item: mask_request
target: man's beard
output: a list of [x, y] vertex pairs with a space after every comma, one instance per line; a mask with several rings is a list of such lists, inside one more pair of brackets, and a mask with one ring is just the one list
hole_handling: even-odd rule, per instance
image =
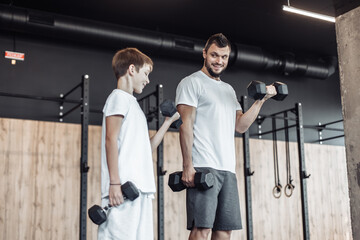
[[226, 68], [225, 68], [221, 71], [218, 73], [213, 72], [209, 64], [205, 61], [205, 66], [210, 75], [215, 78], [219, 78]]

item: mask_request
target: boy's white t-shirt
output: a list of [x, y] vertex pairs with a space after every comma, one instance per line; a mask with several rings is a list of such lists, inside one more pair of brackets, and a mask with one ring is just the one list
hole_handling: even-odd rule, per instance
[[144, 193], [154, 193], [156, 191], [151, 148], [148, 129], [147, 121], [143, 112], [134, 96], [120, 89], [114, 89], [107, 99], [103, 111], [102, 135], [101, 154], [101, 184], [102, 198], [109, 196], [109, 187], [110, 183], [108, 167], [106, 157], [105, 143], [106, 129], [106, 117], [114, 115], [123, 115], [123, 119], [118, 138], [118, 159], [119, 173], [121, 184], [129, 181], [133, 182], [138, 189]]
[[192, 150], [192, 159], [194, 167], [208, 167], [220, 170], [229, 171], [235, 173], [236, 162], [235, 153], [235, 143], [234, 136], [235, 132], [236, 112], [241, 109], [234, 90], [230, 85], [222, 81], [217, 81], [209, 77], [200, 70], [183, 79], [179, 84], [176, 91], [176, 105], [183, 104], [191, 106], [196, 108], [196, 115], [194, 125], [194, 140]]

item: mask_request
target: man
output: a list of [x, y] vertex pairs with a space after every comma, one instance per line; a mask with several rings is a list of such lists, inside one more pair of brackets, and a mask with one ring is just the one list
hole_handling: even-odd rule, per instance
[[[110, 211], [105, 222], [98, 227], [98, 239], [125, 240], [153, 240], [153, 219], [152, 200], [156, 191], [153, 170], [152, 152], [158, 147], [171, 123], [179, 118], [179, 114], [175, 113], [172, 117], [167, 117], [161, 127], [150, 140], [146, 118], [133, 93], [140, 94], [149, 82], [149, 75], [153, 68], [153, 63], [150, 58], [135, 48], [127, 48], [119, 51], [113, 57], [112, 65], [117, 81], [117, 88], [113, 90], [107, 99], [103, 111], [102, 142], [101, 177], [102, 206], [113, 206]], [[139, 190], [140, 196], [132, 201], [124, 199], [120, 185], [130, 180]]]
[[[179, 84], [176, 91], [176, 105], [183, 122], [180, 128], [180, 141], [183, 159], [183, 171], [182, 180], [187, 187], [187, 227], [190, 232], [189, 239], [206, 239], [212, 229], [212, 240], [221, 239], [230, 239], [231, 231], [242, 228], [235, 167], [236, 163], [234, 136], [235, 131], [243, 134], [255, 120], [264, 102], [276, 94], [274, 86], [267, 86], [267, 95], [261, 100], [257, 100], [246, 113], [243, 113], [236, 97], [235, 91], [231, 86], [220, 79], [222, 72], [226, 69], [231, 51], [231, 44], [223, 34], [219, 33], [214, 35], [209, 38], [203, 50], [204, 65], [202, 69], [183, 79]], [[201, 191], [194, 188], [194, 172], [208, 170], [215, 176], [215, 182], [213, 187], [205, 191]]]

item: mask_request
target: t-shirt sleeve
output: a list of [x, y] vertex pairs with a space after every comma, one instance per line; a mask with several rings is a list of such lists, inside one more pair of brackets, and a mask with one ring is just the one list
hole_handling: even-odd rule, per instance
[[235, 90], [233, 90], [236, 101], [236, 111], [242, 111], [242, 108], [237, 98]]
[[187, 77], [182, 80], [178, 85], [176, 91], [176, 95], [175, 102], [176, 106], [180, 104], [183, 104], [188, 105], [193, 107], [197, 107], [198, 105], [199, 92], [200, 90], [198, 84], [196, 84], [195, 79], [194, 79]]
[[112, 93], [108, 98], [105, 105], [103, 109], [104, 116], [106, 117], [114, 115], [121, 115], [125, 117], [126, 117], [127, 114], [130, 106], [130, 101], [124, 94], [118, 93]]

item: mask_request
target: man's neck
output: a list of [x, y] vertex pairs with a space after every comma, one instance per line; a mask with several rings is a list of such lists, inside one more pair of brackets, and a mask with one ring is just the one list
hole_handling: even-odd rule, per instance
[[203, 73], [204, 73], [210, 78], [217, 81], [220, 81], [220, 77], [214, 77], [210, 74], [205, 66], [203, 66], [201, 70]]

